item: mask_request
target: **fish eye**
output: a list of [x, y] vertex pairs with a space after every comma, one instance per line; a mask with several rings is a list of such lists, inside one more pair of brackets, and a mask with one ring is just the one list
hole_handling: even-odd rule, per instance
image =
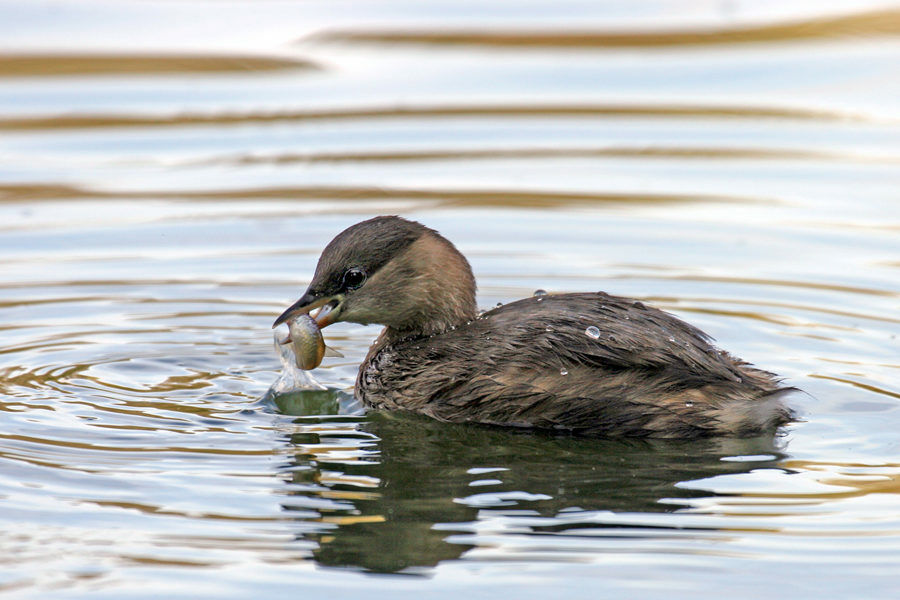
[[342, 287], [347, 290], [353, 290], [362, 286], [365, 282], [367, 277], [365, 272], [358, 268], [351, 268], [346, 271], [343, 276]]

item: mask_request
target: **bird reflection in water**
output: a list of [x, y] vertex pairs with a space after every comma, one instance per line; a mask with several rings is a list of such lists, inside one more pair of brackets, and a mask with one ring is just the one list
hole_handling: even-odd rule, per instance
[[[415, 414], [374, 412], [367, 416], [339, 415], [353, 396], [332, 390], [314, 390], [274, 398], [280, 413], [297, 416], [286, 439], [293, 458], [279, 469], [286, 483], [284, 510], [296, 517], [298, 540], [314, 542], [313, 557], [317, 564], [380, 573], [424, 573], [442, 561], [461, 558], [471, 547], [473, 523], [498, 516], [520, 521], [516, 534], [543, 535], [571, 534], [581, 528], [596, 530], [614, 526], [598, 520], [598, 512], [657, 513], [676, 512], [692, 499], [712, 494], [678, 485], [684, 482], [775, 466], [784, 456], [774, 436], [688, 440], [611, 440], [442, 423]], [[665, 535], [667, 528], [645, 525], [641, 536]], [[727, 456], [754, 456], [753, 461], [722, 461]]]

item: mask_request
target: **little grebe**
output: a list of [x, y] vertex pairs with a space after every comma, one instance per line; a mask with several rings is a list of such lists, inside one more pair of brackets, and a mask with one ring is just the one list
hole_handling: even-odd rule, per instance
[[771, 373], [759, 370], [713, 346], [706, 334], [669, 314], [637, 301], [600, 292], [539, 295], [510, 303], [479, 315], [476, 307], [475, 280], [468, 262], [450, 241], [420, 223], [385, 215], [353, 225], [334, 238], [323, 251], [306, 293], [276, 320], [275, 326], [318, 308], [315, 319], [320, 328], [339, 321], [386, 325], [360, 367], [356, 383], [356, 395], [369, 407], [418, 412], [443, 421], [550, 429], [583, 434], [680, 438], [719, 435], [754, 435], [772, 430], [792, 417], [780, 398], [787, 391]]

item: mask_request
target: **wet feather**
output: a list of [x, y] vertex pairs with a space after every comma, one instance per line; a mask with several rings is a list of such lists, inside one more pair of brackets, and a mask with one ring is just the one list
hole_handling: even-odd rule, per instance
[[[439, 336], [378, 341], [357, 379], [357, 388], [366, 403], [378, 407], [422, 412], [443, 421], [530, 427], [587, 434], [680, 438], [727, 434], [752, 435], [787, 422], [791, 415], [777, 400], [785, 390], [771, 374], [754, 368], [715, 347], [705, 333], [665, 312], [630, 299], [597, 293], [548, 295], [539, 302], [532, 298], [507, 304]], [[585, 331], [594, 326], [601, 334], [596, 338]], [[489, 339], [490, 353], [483, 352]]]

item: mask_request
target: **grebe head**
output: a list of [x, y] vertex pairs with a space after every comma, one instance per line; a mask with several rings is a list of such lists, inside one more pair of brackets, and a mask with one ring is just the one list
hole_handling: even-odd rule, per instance
[[323, 251], [310, 284], [303, 296], [275, 321], [274, 326], [316, 309], [315, 319], [320, 328], [339, 321], [367, 324], [383, 324], [395, 335], [432, 335], [476, 317], [475, 281], [467, 261], [450, 242], [436, 232], [416, 222], [393, 216], [381, 216], [353, 225], [336, 236]]

